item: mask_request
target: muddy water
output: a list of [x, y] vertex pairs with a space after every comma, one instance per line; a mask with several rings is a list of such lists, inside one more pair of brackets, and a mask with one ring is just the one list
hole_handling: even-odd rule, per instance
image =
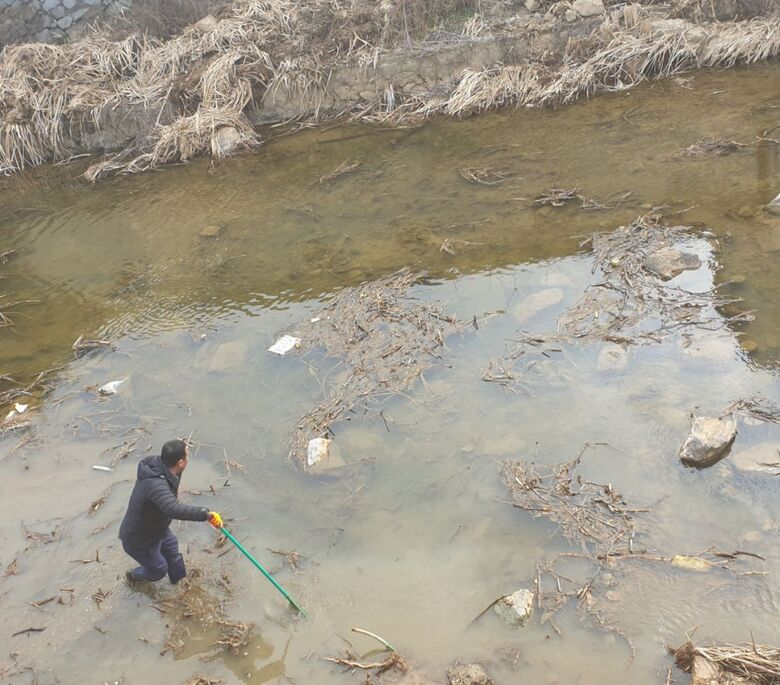
[[[220, 165], [197, 164], [86, 188], [65, 167], [7, 181], [2, 188], [0, 249], [18, 252], [2, 269], [0, 287], [10, 300], [40, 300], [14, 309], [15, 326], [1, 329], [0, 371], [25, 381], [43, 368], [60, 367], [52, 392], [31, 398], [35, 441], [20, 445], [28, 434], [0, 436], [0, 564], [16, 561], [17, 573], [0, 579], [6, 667], [36, 665], [38, 682], [181, 682], [199, 671], [229, 682], [363, 682], [363, 675], [341, 674], [321, 658], [341, 653], [347, 635], [361, 654], [377, 645], [348, 631], [358, 625], [390, 640], [418, 672], [438, 683], [454, 658], [486, 662], [499, 682], [648, 684], [664, 680], [668, 663], [663, 649], [698, 624], [698, 638], [777, 641], [778, 486], [775, 479], [745, 476], [727, 460], [704, 472], [689, 472], [675, 458], [692, 410], [717, 414], [734, 399], [754, 395], [780, 402], [777, 293], [780, 222], [760, 208], [780, 190], [780, 158], [775, 147], [750, 147], [723, 158], [685, 159], [677, 153], [698, 139], [712, 136], [748, 142], [780, 120], [780, 67], [772, 65], [661, 83], [554, 112], [510, 112], [398, 131], [339, 128], [279, 139], [258, 152]], [[560, 357], [527, 371], [527, 393], [512, 394], [480, 377], [519, 331], [554, 331], [557, 317], [593, 280], [590, 255], [578, 246], [583, 235], [613, 229], [658, 204], [683, 213], [678, 220], [713, 230], [712, 259], [689, 283], [739, 281], [724, 287], [757, 314], [754, 323], [631, 348], [625, 370], [598, 370], [599, 345], [568, 345]], [[338, 369], [317, 350], [281, 359], [265, 352], [277, 336], [314, 314], [330, 293], [406, 267], [428, 271], [432, 279], [414, 295], [441, 301], [464, 321], [491, 312], [476, 329], [448, 339], [443, 361], [407, 394], [384, 402], [382, 418], [357, 415], [333, 428], [340, 453], [351, 465], [340, 476], [314, 479], [299, 474], [287, 459], [287, 440], [298, 419], [338, 382]], [[537, 562], [568, 549], [551, 526], [511, 507], [497, 471], [501, 460], [514, 457], [550, 463], [572, 458], [586, 442], [610, 443], [587, 453], [584, 475], [612, 485], [643, 513], [636, 543], [663, 556], [745, 548], [768, 558], [737, 563], [734, 572], [695, 573], [661, 564], [618, 567], [596, 602], [609, 632], [567, 609], [550, 622], [512, 631], [490, 614], [469, 629], [469, 622], [496, 597], [533, 584]], [[213, 650], [214, 629], [189, 622], [190, 637], [181, 655], [160, 657], [168, 619], [149, 607], [153, 598], [172, 594], [164, 586], [151, 595], [128, 590], [116, 533], [139, 458], [169, 438], [194, 432], [198, 447], [183, 482], [188, 500], [226, 513], [236, 534], [313, 615], [307, 623], [293, 621], [267, 581], [233, 552], [217, 558], [210, 529], [197, 523], [176, 527], [192, 568], [230, 576], [236, 589], [227, 614], [258, 625], [257, 638], [237, 657]], [[529, 201], [551, 185], [573, 188], [607, 206], [631, 192], [612, 209], [530, 208]], [[780, 438], [774, 426], [743, 421], [733, 452]], [[498, 168], [517, 179], [491, 187], [466, 182], [458, 170], [469, 167]], [[518, 306], [529, 294], [558, 288], [561, 301], [526, 320]], [[80, 335], [110, 338], [116, 348], [74, 359], [69, 346]], [[100, 400], [89, 386], [127, 378], [118, 395]], [[269, 548], [303, 553], [301, 569], [295, 574]], [[111, 462], [126, 442], [136, 449], [109, 474], [91, 469]], [[339, 163], [361, 162], [350, 175], [321, 182]], [[26, 530], [57, 535], [54, 543], [27, 539]], [[94, 516], [86, 509], [112, 486]], [[46, 627], [44, 632], [10, 636], [28, 627]], [[109, 595], [99, 604], [91, 598], [98, 588]], [[636, 645], [634, 660], [621, 632]], [[27, 670], [10, 682], [30, 682]]]

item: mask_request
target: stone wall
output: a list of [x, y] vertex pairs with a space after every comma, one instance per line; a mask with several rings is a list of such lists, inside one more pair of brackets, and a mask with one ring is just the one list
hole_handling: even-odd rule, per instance
[[108, 18], [119, 14], [132, 5], [133, 0], [0, 0], [0, 46], [12, 43], [27, 42], [59, 42], [72, 40], [91, 22], [101, 17]]

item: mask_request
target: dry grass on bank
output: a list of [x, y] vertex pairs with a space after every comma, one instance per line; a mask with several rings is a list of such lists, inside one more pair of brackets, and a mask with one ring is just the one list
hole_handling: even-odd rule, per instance
[[[333, 67], [358, 61], [366, 68], [378, 58], [383, 46], [408, 42], [442, 18], [472, 11], [473, 0], [428, 0], [419, 3], [397, 0], [383, 4], [342, 0], [234, 0], [215, 17], [208, 16], [167, 41], [136, 35], [114, 41], [97, 32], [69, 45], [8, 45], [0, 55], [0, 172], [8, 173], [49, 161], [61, 161], [100, 142], [100, 129], [110, 121], [128, 131], [126, 150], [89, 168], [86, 177], [93, 181], [106, 175], [134, 173], [203, 155], [221, 156], [234, 150], [256, 146], [261, 141], [247, 115], [250, 106], [276, 94], [301, 99], [300, 117], [317, 120]], [[640, 20], [635, 11], [631, 22], [618, 11], [590, 38], [578, 44], [558, 68], [534, 62], [479, 70], [466, 70], [438, 92], [407, 97], [400, 91], [388, 102], [362, 103], [358, 119], [398, 124], [440, 113], [458, 117], [491, 108], [512, 105], [556, 106], [603, 91], [622, 90], [651, 77], [671, 75], [704, 66], [728, 66], [759, 61], [780, 54], [780, 32], [775, 21], [767, 19], [696, 26], [679, 21]], [[349, 112], [327, 112], [330, 118]]]
[[557, 106], [602, 92], [626, 90], [650, 78], [663, 78], [700, 68], [714, 66], [731, 67], [739, 63], [751, 64], [780, 55], [780, 33], [776, 21], [757, 19], [746, 23], [718, 24], [702, 27], [676, 23], [647, 25], [639, 24], [635, 27], [606, 33], [606, 38], [592, 40], [590, 50], [586, 49], [582, 58], [572, 57], [556, 68], [537, 63], [464, 71], [459, 81], [445, 97], [436, 98], [420, 97], [410, 99], [385, 118], [398, 121], [410, 115], [427, 116], [436, 113], [458, 116], [509, 105], [524, 106]]

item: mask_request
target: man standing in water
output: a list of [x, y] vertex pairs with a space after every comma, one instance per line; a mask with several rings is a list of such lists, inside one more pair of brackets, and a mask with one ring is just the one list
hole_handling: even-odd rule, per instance
[[167, 574], [171, 583], [175, 584], [186, 576], [185, 564], [178, 548], [178, 540], [169, 527], [172, 520], [208, 521], [215, 527], [220, 528], [223, 524], [220, 515], [205, 508], [178, 503], [177, 499], [180, 477], [188, 463], [188, 447], [184, 441], [177, 439], [164, 443], [160, 456], [147, 456], [138, 465], [137, 478], [126, 513], [121, 524], [119, 534], [125, 552], [141, 565], [125, 573], [128, 581], [159, 581]]

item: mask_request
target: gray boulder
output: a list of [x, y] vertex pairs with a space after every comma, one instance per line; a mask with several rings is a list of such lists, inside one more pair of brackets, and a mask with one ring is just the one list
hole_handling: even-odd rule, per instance
[[711, 466], [724, 457], [728, 452], [737, 434], [737, 427], [733, 418], [729, 416], [724, 418], [695, 417], [688, 436], [680, 449], [680, 458], [683, 464], [699, 468], [703, 468]]
[[457, 664], [448, 669], [447, 673], [448, 685], [493, 685], [494, 681], [480, 664], [464, 664], [466, 665]]
[[663, 280], [669, 280], [680, 274], [682, 271], [698, 269], [701, 265], [701, 260], [697, 255], [690, 253], [685, 253], [673, 247], [669, 247], [661, 249], [646, 256], [644, 261], [644, 265], [647, 270]]

